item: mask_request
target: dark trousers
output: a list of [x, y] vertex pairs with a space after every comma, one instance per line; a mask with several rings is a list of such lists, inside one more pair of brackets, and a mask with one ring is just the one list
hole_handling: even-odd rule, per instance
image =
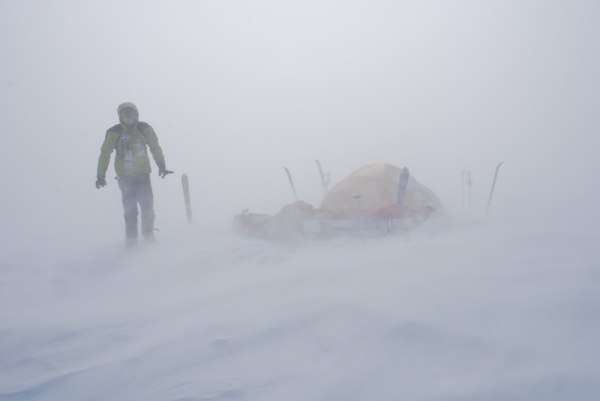
[[154, 220], [155, 216], [153, 206], [153, 196], [150, 178], [149, 174], [137, 176], [120, 176], [118, 180], [122, 195], [122, 200], [124, 211], [126, 238], [131, 241], [138, 238], [138, 226], [137, 222], [138, 212], [138, 203], [141, 211], [141, 219], [142, 233], [145, 238], [152, 238], [154, 229]]

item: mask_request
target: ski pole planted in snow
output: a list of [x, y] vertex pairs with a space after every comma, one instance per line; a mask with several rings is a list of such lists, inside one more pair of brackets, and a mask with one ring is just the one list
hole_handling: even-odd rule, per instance
[[495, 189], [496, 184], [500, 168], [501, 168], [504, 163], [505, 162], [499, 162], [496, 167], [492, 184], [490, 191], [486, 208], [486, 215], [490, 215], [491, 206]]
[[186, 216], [189, 224], [192, 222], [192, 216], [191, 201], [189, 187], [189, 180], [187, 174], [183, 174], [181, 178], [185, 205], [186, 212]]
[[466, 200], [465, 181], [465, 177], [466, 171], [464, 168], [461, 172], [460, 176], [461, 194], [461, 206], [462, 210], [465, 210]]
[[471, 207], [472, 178], [470, 170], [464, 169], [461, 172], [461, 203], [463, 211], [470, 211]]
[[329, 174], [325, 174], [322, 168], [322, 166], [319, 160], [315, 160], [320, 177], [321, 181], [321, 183], [324, 194], [328, 194], [327, 193], [329, 189], [330, 180], [330, 176]]
[[472, 180], [471, 171], [469, 170], [465, 170], [464, 178], [465, 192], [465, 208], [469, 213], [471, 209], [471, 202], [472, 184]]
[[409, 169], [407, 167], [403, 167], [400, 174], [398, 185], [397, 199], [397, 203], [399, 206], [403, 206], [405, 198], [407, 186], [409, 181], [410, 175]]
[[284, 167], [284, 169], [288, 178], [289, 183], [293, 193], [295, 200], [298, 201], [299, 199], [297, 194], [292, 176], [290, 170], [286, 167]]

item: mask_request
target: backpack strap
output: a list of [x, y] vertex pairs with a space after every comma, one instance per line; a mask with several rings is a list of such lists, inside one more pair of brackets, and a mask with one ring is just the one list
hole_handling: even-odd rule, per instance
[[148, 123], [140, 121], [140, 122], [137, 123], [137, 127], [142, 131], [148, 128], [150, 128], [150, 125]]
[[117, 124], [108, 129], [105, 136], [105, 141], [107, 137], [108, 138], [109, 134], [113, 133], [117, 134], [117, 140], [114, 141], [113, 149], [118, 153], [119, 140], [123, 132], [123, 127], [121, 124]]
[[142, 136], [143, 139], [145, 144], [148, 145], [148, 141], [146, 137], [146, 130], [151, 127], [148, 123], [140, 121], [140, 122], [137, 123], [137, 127]]
[[120, 136], [121, 135], [123, 131], [123, 127], [121, 124], [117, 124], [108, 129], [106, 133], [106, 135], [107, 137], [110, 132], [113, 132]]

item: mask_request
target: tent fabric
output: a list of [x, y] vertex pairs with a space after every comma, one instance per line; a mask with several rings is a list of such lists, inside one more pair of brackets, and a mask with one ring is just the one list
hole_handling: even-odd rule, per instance
[[[402, 168], [386, 163], [373, 163], [362, 167], [354, 172], [334, 186], [326, 195], [321, 205], [321, 209], [330, 213], [338, 215], [375, 214], [380, 211], [398, 207], [398, 188], [400, 175]], [[419, 213], [423, 211], [433, 212], [441, 210], [442, 206], [440, 201], [432, 191], [417, 181], [411, 174], [406, 189], [404, 201], [401, 206], [403, 210], [412, 213]]]

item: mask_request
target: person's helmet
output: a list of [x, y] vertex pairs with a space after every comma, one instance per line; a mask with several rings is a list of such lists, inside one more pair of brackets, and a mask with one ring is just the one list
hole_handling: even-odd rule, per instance
[[130, 102], [124, 102], [119, 105], [117, 109], [118, 114], [121, 115], [121, 114], [124, 110], [129, 109], [133, 110], [137, 113], [139, 113], [137, 108], [136, 105]]
[[[139, 117], [139, 113], [137, 108], [132, 102], [126, 102], [119, 105], [117, 109], [118, 114], [120, 122], [126, 126], [134, 126], [138, 121]], [[133, 115], [130, 113], [124, 113], [127, 111], [132, 111]]]

